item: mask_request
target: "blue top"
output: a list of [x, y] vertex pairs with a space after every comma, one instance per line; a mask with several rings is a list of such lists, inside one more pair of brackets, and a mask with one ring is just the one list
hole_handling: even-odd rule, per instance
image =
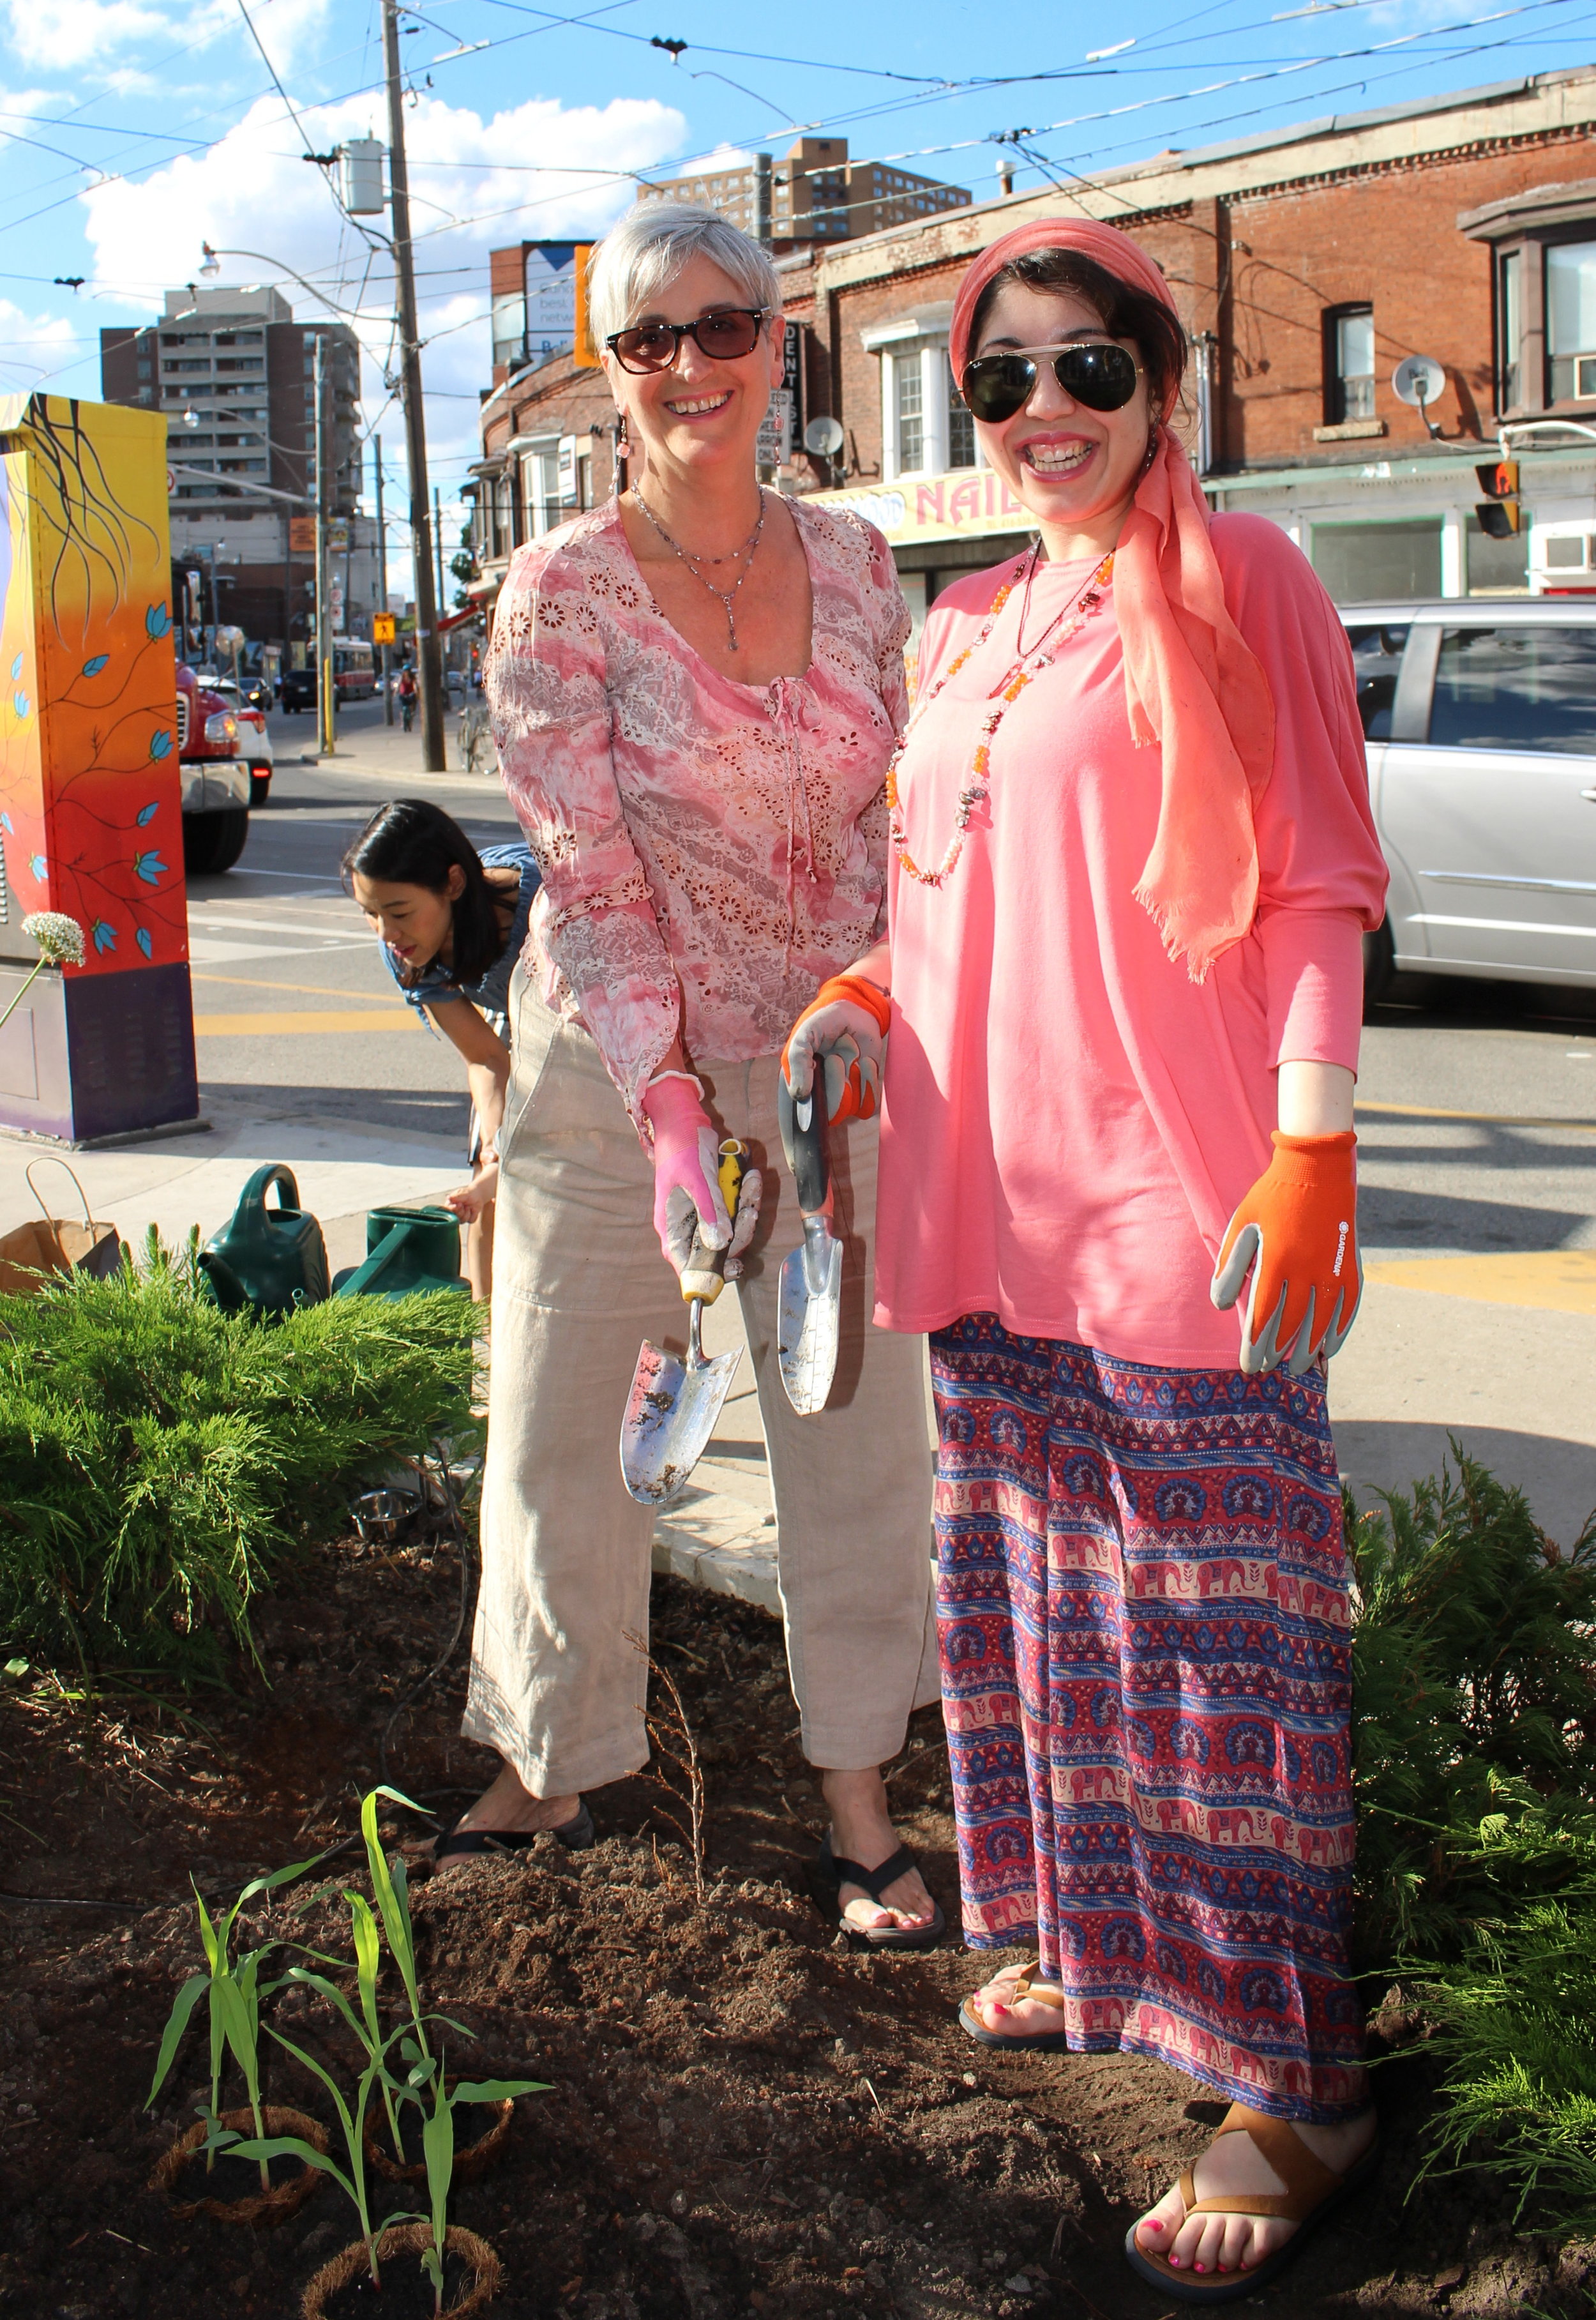
[[465, 998], [487, 1016], [507, 1015], [509, 981], [526, 940], [532, 902], [541, 882], [541, 873], [527, 846], [519, 842], [482, 848], [479, 858], [485, 870], [513, 866], [520, 875], [515, 911], [501, 953], [477, 982], [462, 985], [441, 960], [435, 959], [410, 983], [403, 983], [387, 944], [381, 944], [382, 956], [409, 1005], [420, 1010]]

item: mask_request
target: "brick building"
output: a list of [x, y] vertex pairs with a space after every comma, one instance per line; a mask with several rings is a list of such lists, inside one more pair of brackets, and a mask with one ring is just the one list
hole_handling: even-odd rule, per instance
[[311, 548], [293, 544], [293, 518], [311, 514], [314, 449], [313, 372], [317, 340], [325, 339], [331, 473], [328, 512], [347, 521], [347, 548], [333, 559], [335, 615], [341, 601], [344, 629], [366, 635], [377, 588], [374, 526], [354, 513], [361, 488], [361, 456], [356, 430], [361, 352], [353, 329], [331, 321], [296, 322], [291, 305], [275, 288], [189, 288], [166, 293], [164, 314], [155, 324], [100, 331], [103, 399], [161, 412], [167, 419], [173, 562], [203, 571], [207, 621], [214, 596], [223, 622], [239, 626], [251, 639], [291, 647], [309, 640], [315, 565]]
[[768, 218], [768, 240], [776, 257], [897, 228], [971, 203], [968, 190], [902, 170], [890, 163], [851, 160], [847, 139], [801, 137], [779, 161], [767, 153], [715, 165], [641, 189], [638, 200], [698, 203], [715, 209], [744, 231], [758, 235], [762, 209]]
[[[1167, 274], [1194, 348], [1181, 424], [1216, 507], [1253, 509], [1288, 528], [1339, 600], [1596, 585], [1596, 440], [1544, 432], [1519, 448], [1523, 530], [1499, 539], [1481, 530], [1476, 465], [1496, 457], [1498, 423], [1564, 417], [1596, 428], [1596, 70], [1583, 68], [1297, 127], [1102, 173], [1075, 196], [1048, 192], [976, 204], [833, 247], [817, 241], [780, 261], [789, 319], [801, 325], [804, 418], [834, 415], [844, 432], [836, 461], [798, 455], [781, 487], [846, 497], [885, 530], [916, 613], [957, 571], [1002, 560], [1025, 534], [1029, 520], [985, 469], [947, 365], [947, 331], [955, 289], [970, 256], [1014, 225], [1062, 209], [1109, 220], [1132, 233]], [[601, 372], [576, 372], [564, 358], [497, 385], [483, 405], [481, 557], [490, 591], [512, 547], [611, 488], [610, 403]], [[1390, 385], [1398, 361], [1419, 353], [1437, 361], [1447, 385], [1429, 412], [1439, 440]]]

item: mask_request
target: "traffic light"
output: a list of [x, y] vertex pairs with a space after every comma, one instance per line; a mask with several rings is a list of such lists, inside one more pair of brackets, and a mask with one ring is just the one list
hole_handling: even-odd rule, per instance
[[1520, 532], [1523, 512], [1519, 497], [1519, 462], [1506, 459], [1497, 462], [1476, 465], [1475, 472], [1480, 488], [1488, 495], [1484, 501], [1476, 504], [1475, 512], [1483, 531], [1489, 537], [1503, 539]]

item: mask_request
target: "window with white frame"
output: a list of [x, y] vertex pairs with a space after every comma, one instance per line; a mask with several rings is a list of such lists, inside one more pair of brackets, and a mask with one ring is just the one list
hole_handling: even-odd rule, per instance
[[1596, 241], [1577, 241], [1547, 245], [1545, 253], [1546, 304], [1551, 401], [1596, 397]]
[[546, 442], [537, 443], [521, 458], [521, 469], [525, 517], [525, 536], [529, 539], [539, 539], [564, 521], [560, 482], [558, 439], [551, 438]]
[[914, 474], [934, 474], [978, 464], [973, 424], [953, 385], [945, 336], [927, 333], [888, 338], [884, 334], [871, 349], [879, 353], [881, 365], [883, 476], [888, 482]]

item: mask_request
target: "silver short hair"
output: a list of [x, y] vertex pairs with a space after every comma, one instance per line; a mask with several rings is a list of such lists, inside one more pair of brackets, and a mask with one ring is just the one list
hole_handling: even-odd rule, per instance
[[609, 336], [628, 326], [662, 289], [698, 257], [708, 258], [734, 284], [749, 306], [774, 313], [783, 305], [780, 281], [768, 252], [748, 235], [715, 213], [697, 204], [639, 201], [594, 250], [588, 270], [588, 302], [593, 339], [600, 348]]

